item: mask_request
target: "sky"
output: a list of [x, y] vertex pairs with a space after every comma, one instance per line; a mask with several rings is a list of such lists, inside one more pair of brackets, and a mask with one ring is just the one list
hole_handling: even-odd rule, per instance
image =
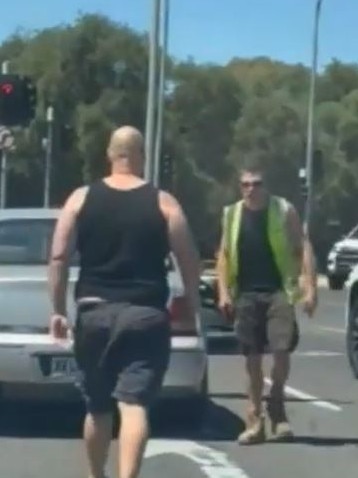
[[[208, 63], [226, 64], [234, 57], [245, 58], [265, 56], [291, 63], [310, 64], [312, 53], [312, 35], [315, 0], [171, 0], [170, 22], [169, 53], [175, 58], [184, 60], [190, 57], [200, 63]], [[119, 23], [123, 23], [141, 32], [149, 30], [152, 0], [11, 0], [2, 10], [0, 26], [0, 42], [19, 28], [27, 30], [40, 29], [74, 21], [79, 13], [102, 13]], [[319, 67], [323, 68], [334, 58], [344, 62], [358, 63], [358, 32], [357, 28], [358, 8], [358, 0], [323, 0], [320, 29]]]

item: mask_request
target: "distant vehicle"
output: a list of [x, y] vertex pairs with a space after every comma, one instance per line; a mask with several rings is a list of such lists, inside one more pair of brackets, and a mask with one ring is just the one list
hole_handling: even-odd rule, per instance
[[[47, 294], [47, 265], [50, 246], [58, 210], [54, 209], [6, 209], [0, 211], [0, 395], [4, 399], [77, 402], [81, 398], [74, 385], [74, 375], [76, 368], [72, 352], [72, 343], [67, 341], [57, 343], [50, 337], [48, 326], [49, 322], [50, 306]], [[196, 328], [190, 331], [180, 331], [177, 325], [181, 314], [185, 313], [184, 289], [176, 261], [172, 259], [168, 268], [168, 279], [171, 291], [168, 307], [170, 312], [172, 329], [170, 364], [166, 375], [161, 398], [177, 400], [181, 414], [192, 423], [199, 423], [204, 414], [208, 396], [208, 358], [201, 313], [197, 318]], [[68, 307], [70, 320], [74, 320], [75, 306], [72, 297], [74, 285], [78, 272], [78, 257], [74, 256], [71, 262]]]
[[358, 262], [358, 225], [353, 229], [351, 230], [349, 234], [334, 244], [328, 255], [327, 264], [327, 276], [330, 289], [335, 290], [339, 290], [343, 289], [345, 283], [352, 269]]
[[349, 364], [354, 375], [358, 380], [358, 264], [352, 269], [347, 282], [347, 291], [345, 303], [345, 319], [346, 341], [346, 347]]

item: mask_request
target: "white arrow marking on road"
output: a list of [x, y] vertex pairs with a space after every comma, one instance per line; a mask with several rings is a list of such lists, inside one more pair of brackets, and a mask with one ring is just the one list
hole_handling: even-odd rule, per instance
[[185, 457], [198, 465], [203, 474], [209, 478], [250, 478], [239, 466], [229, 460], [226, 453], [211, 448], [192, 441], [178, 440], [150, 440], [145, 453], [145, 458], [167, 454], [174, 454]]
[[[333, 411], [338, 412], [342, 411], [342, 408], [332, 403], [327, 401], [321, 400], [319, 398], [299, 390], [289, 386], [285, 386], [285, 390], [287, 394], [303, 401], [311, 401], [312, 405], [329, 410]], [[271, 379], [265, 378], [264, 380], [266, 384], [271, 385], [272, 383]]]

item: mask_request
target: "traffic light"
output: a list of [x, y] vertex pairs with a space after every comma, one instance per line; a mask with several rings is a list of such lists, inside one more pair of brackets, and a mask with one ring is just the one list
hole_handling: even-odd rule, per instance
[[160, 164], [159, 184], [161, 188], [167, 190], [171, 190], [173, 185], [174, 168], [173, 159], [170, 155], [166, 154], [162, 157]]
[[307, 180], [306, 169], [305, 168], [301, 168], [299, 171], [299, 180], [300, 190], [301, 194], [304, 199], [307, 199], [308, 193], [308, 185]]
[[35, 114], [37, 95], [36, 88], [30, 78], [23, 76], [11, 74], [0, 74], [0, 124], [6, 126], [25, 126], [34, 118]]

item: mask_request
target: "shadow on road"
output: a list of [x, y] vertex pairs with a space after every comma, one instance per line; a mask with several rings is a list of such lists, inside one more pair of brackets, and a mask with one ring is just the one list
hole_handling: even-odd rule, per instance
[[268, 441], [268, 443], [273, 444], [280, 444], [278, 445], [287, 444], [300, 444], [321, 447], [335, 447], [346, 446], [351, 445], [358, 446], [358, 438], [346, 437], [329, 437], [307, 436], [295, 436], [291, 438], [286, 440], [276, 440]]
[[208, 352], [210, 356], [224, 356], [239, 355], [240, 353], [239, 346], [236, 338], [230, 335], [219, 337], [209, 336], [208, 337]]
[[174, 438], [187, 439], [199, 441], [232, 441], [236, 440], [238, 435], [244, 428], [244, 423], [240, 417], [229, 410], [225, 407], [209, 401], [202, 425], [198, 427], [193, 427], [178, 417], [179, 420], [165, 419], [170, 413], [155, 417], [154, 421], [153, 436], [156, 438]]
[[[13, 405], [6, 405], [1, 407], [0, 418], [0, 437], [23, 438], [39, 438], [75, 440], [81, 438], [82, 428], [83, 410], [78, 406], [66, 406], [29, 404]], [[175, 408], [170, 412], [166, 406], [165, 413], [154, 413], [152, 419], [152, 438], [160, 438], [181, 439], [206, 441], [234, 441], [244, 426], [242, 420], [236, 415], [227, 409], [209, 401], [205, 415], [205, 419], [200, 427], [187, 423], [177, 414]]]

